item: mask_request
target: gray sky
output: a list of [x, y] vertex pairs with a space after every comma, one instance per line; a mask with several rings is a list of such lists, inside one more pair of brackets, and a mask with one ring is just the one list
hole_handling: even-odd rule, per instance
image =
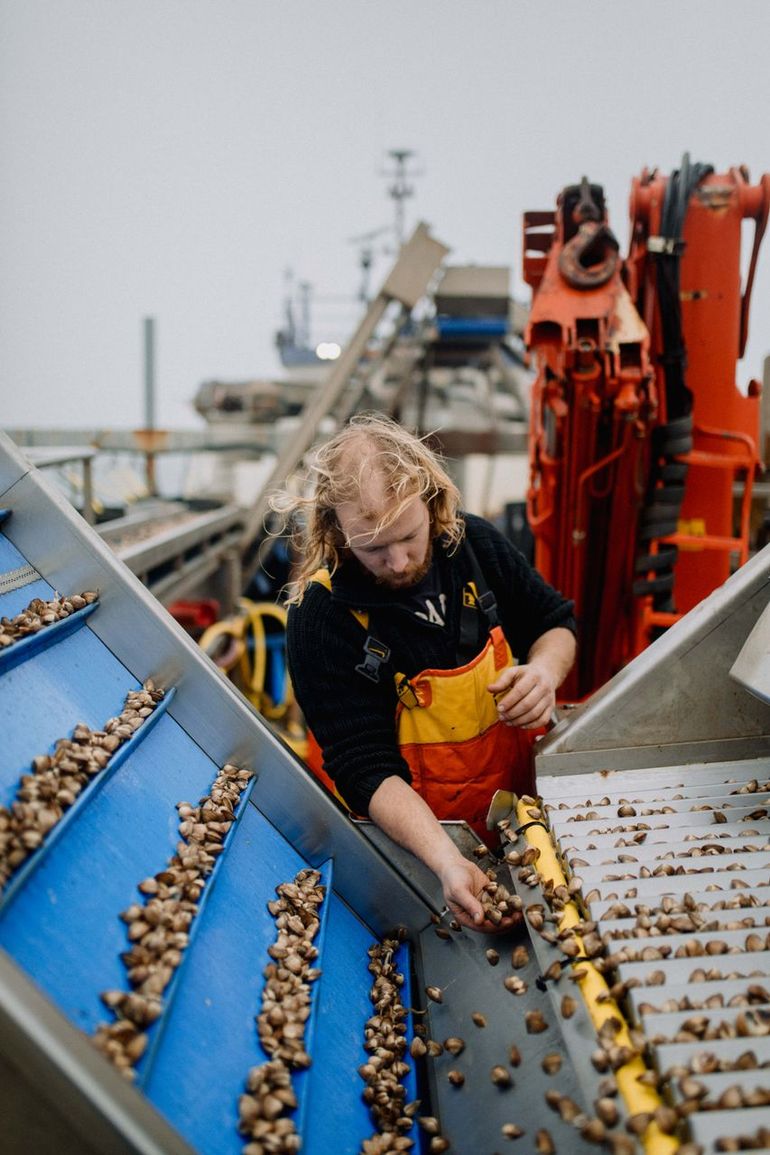
[[[171, 428], [200, 426], [190, 401], [202, 379], [235, 379], [280, 374], [272, 335], [281, 319], [285, 268], [313, 284], [318, 296], [353, 295], [359, 287], [358, 252], [348, 239], [392, 222], [383, 170], [389, 148], [414, 148], [421, 173], [406, 213], [409, 228], [422, 217], [458, 261], [512, 265], [515, 295], [527, 299], [519, 268], [522, 211], [551, 208], [560, 189], [586, 175], [606, 188], [611, 223], [625, 248], [630, 182], [645, 166], [676, 169], [684, 151], [722, 171], [744, 162], [754, 182], [770, 167], [770, 7], [768, 0], [562, 0], [50, 0], [0, 0], [0, 135], [5, 172], [0, 192], [0, 425], [133, 426], [143, 423], [141, 318], [154, 314], [158, 327], [158, 424]], [[770, 242], [767, 235], [755, 286], [749, 347], [737, 380], [758, 376], [770, 347]], [[390, 262], [382, 257], [374, 281], [380, 281]]]

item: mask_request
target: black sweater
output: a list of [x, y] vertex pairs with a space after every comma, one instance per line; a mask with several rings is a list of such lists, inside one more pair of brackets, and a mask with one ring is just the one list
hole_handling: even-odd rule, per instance
[[[409, 768], [397, 748], [395, 721], [397, 699], [393, 679], [395, 672], [411, 677], [428, 668], [456, 668], [463, 586], [472, 578], [471, 562], [462, 546], [452, 554], [441, 539], [434, 548], [442, 589], [447, 595], [447, 621], [444, 627], [422, 620], [395, 602], [393, 592], [376, 584], [352, 557], [333, 575], [331, 592], [317, 582], [310, 582], [301, 604], [290, 608], [287, 631], [287, 655], [294, 691], [307, 722], [324, 753], [324, 766], [353, 812], [366, 815], [370, 798], [384, 779], [394, 774], [411, 783]], [[515, 657], [523, 663], [537, 638], [555, 626], [575, 630], [573, 606], [543, 580], [522, 555], [496, 528], [482, 518], [464, 513], [466, 532], [487, 585], [496, 598], [500, 623]], [[375, 684], [354, 669], [363, 661], [367, 632], [391, 647], [391, 658]], [[351, 609], [367, 610], [370, 616], [368, 632], [353, 616]], [[479, 650], [487, 632], [487, 622], [479, 612]]]

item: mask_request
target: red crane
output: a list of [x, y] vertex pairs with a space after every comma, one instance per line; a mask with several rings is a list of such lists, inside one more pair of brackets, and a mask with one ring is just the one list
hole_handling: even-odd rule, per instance
[[[534, 293], [526, 338], [535, 375], [531, 404], [528, 515], [535, 542], [535, 564], [550, 582], [575, 600], [580, 644], [578, 664], [564, 692], [577, 699], [590, 693], [729, 576], [731, 565], [747, 560], [752, 482], [759, 469], [759, 383], [753, 380], [744, 396], [735, 385], [736, 362], [745, 349], [750, 299], [758, 253], [770, 209], [770, 173], [753, 186], [744, 167], [716, 175], [709, 165], [691, 164], [686, 154], [680, 168], [668, 177], [646, 170], [632, 183], [630, 251], [625, 260], [610, 229], [602, 187], [584, 180], [561, 191], [555, 211], [525, 213], [523, 275]], [[752, 250], [743, 288], [741, 284], [741, 226], [747, 217], [755, 222]], [[743, 481], [742, 501], [735, 517], [733, 492], [736, 480]]]

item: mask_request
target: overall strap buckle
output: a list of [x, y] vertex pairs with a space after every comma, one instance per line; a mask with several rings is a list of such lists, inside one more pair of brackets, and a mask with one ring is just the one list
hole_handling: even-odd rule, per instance
[[413, 685], [405, 675], [396, 675], [396, 686], [399, 702], [407, 709], [413, 709], [421, 705], [420, 699]]
[[380, 672], [381, 666], [389, 661], [391, 653], [390, 647], [369, 634], [364, 644], [364, 661], [355, 667], [356, 671], [374, 683], [378, 683], [380, 679]]

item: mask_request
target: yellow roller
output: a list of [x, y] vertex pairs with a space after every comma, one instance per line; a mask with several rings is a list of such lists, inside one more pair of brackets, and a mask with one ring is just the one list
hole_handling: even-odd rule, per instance
[[[622, 1013], [610, 995], [605, 979], [592, 963], [581, 961], [580, 965], [587, 973], [577, 983], [597, 1032], [609, 1018], [617, 1018], [622, 1025], [616, 1036], [619, 1045], [631, 1046], [631, 1038]], [[654, 1089], [638, 1082], [638, 1076], [648, 1070], [640, 1058], [636, 1057], [615, 1072], [618, 1086], [630, 1115], [645, 1112], [654, 1112], [664, 1103]], [[555, 886], [566, 885], [566, 880], [548, 832], [540, 826], [530, 826], [524, 833], [527, 841], [541, 853], [537, 861], [537, 869], [542, 878], [553, 882]], [[676, 1137], [663, 1132], [653, 1121], [647, 1128], [642, 1138], [647, 1155], [670, 1155], [681, 1145]], [[564, 907], [559, 925], [560, 929], [578, 924], [582, 917], [575, 903], [570, 901]], [[522, 826], [532, 821], [531, 805], [518, 801], [517, 806], [518, 821]], [[576, 940], [581, 943], [580, 935], [575, 934]]]

